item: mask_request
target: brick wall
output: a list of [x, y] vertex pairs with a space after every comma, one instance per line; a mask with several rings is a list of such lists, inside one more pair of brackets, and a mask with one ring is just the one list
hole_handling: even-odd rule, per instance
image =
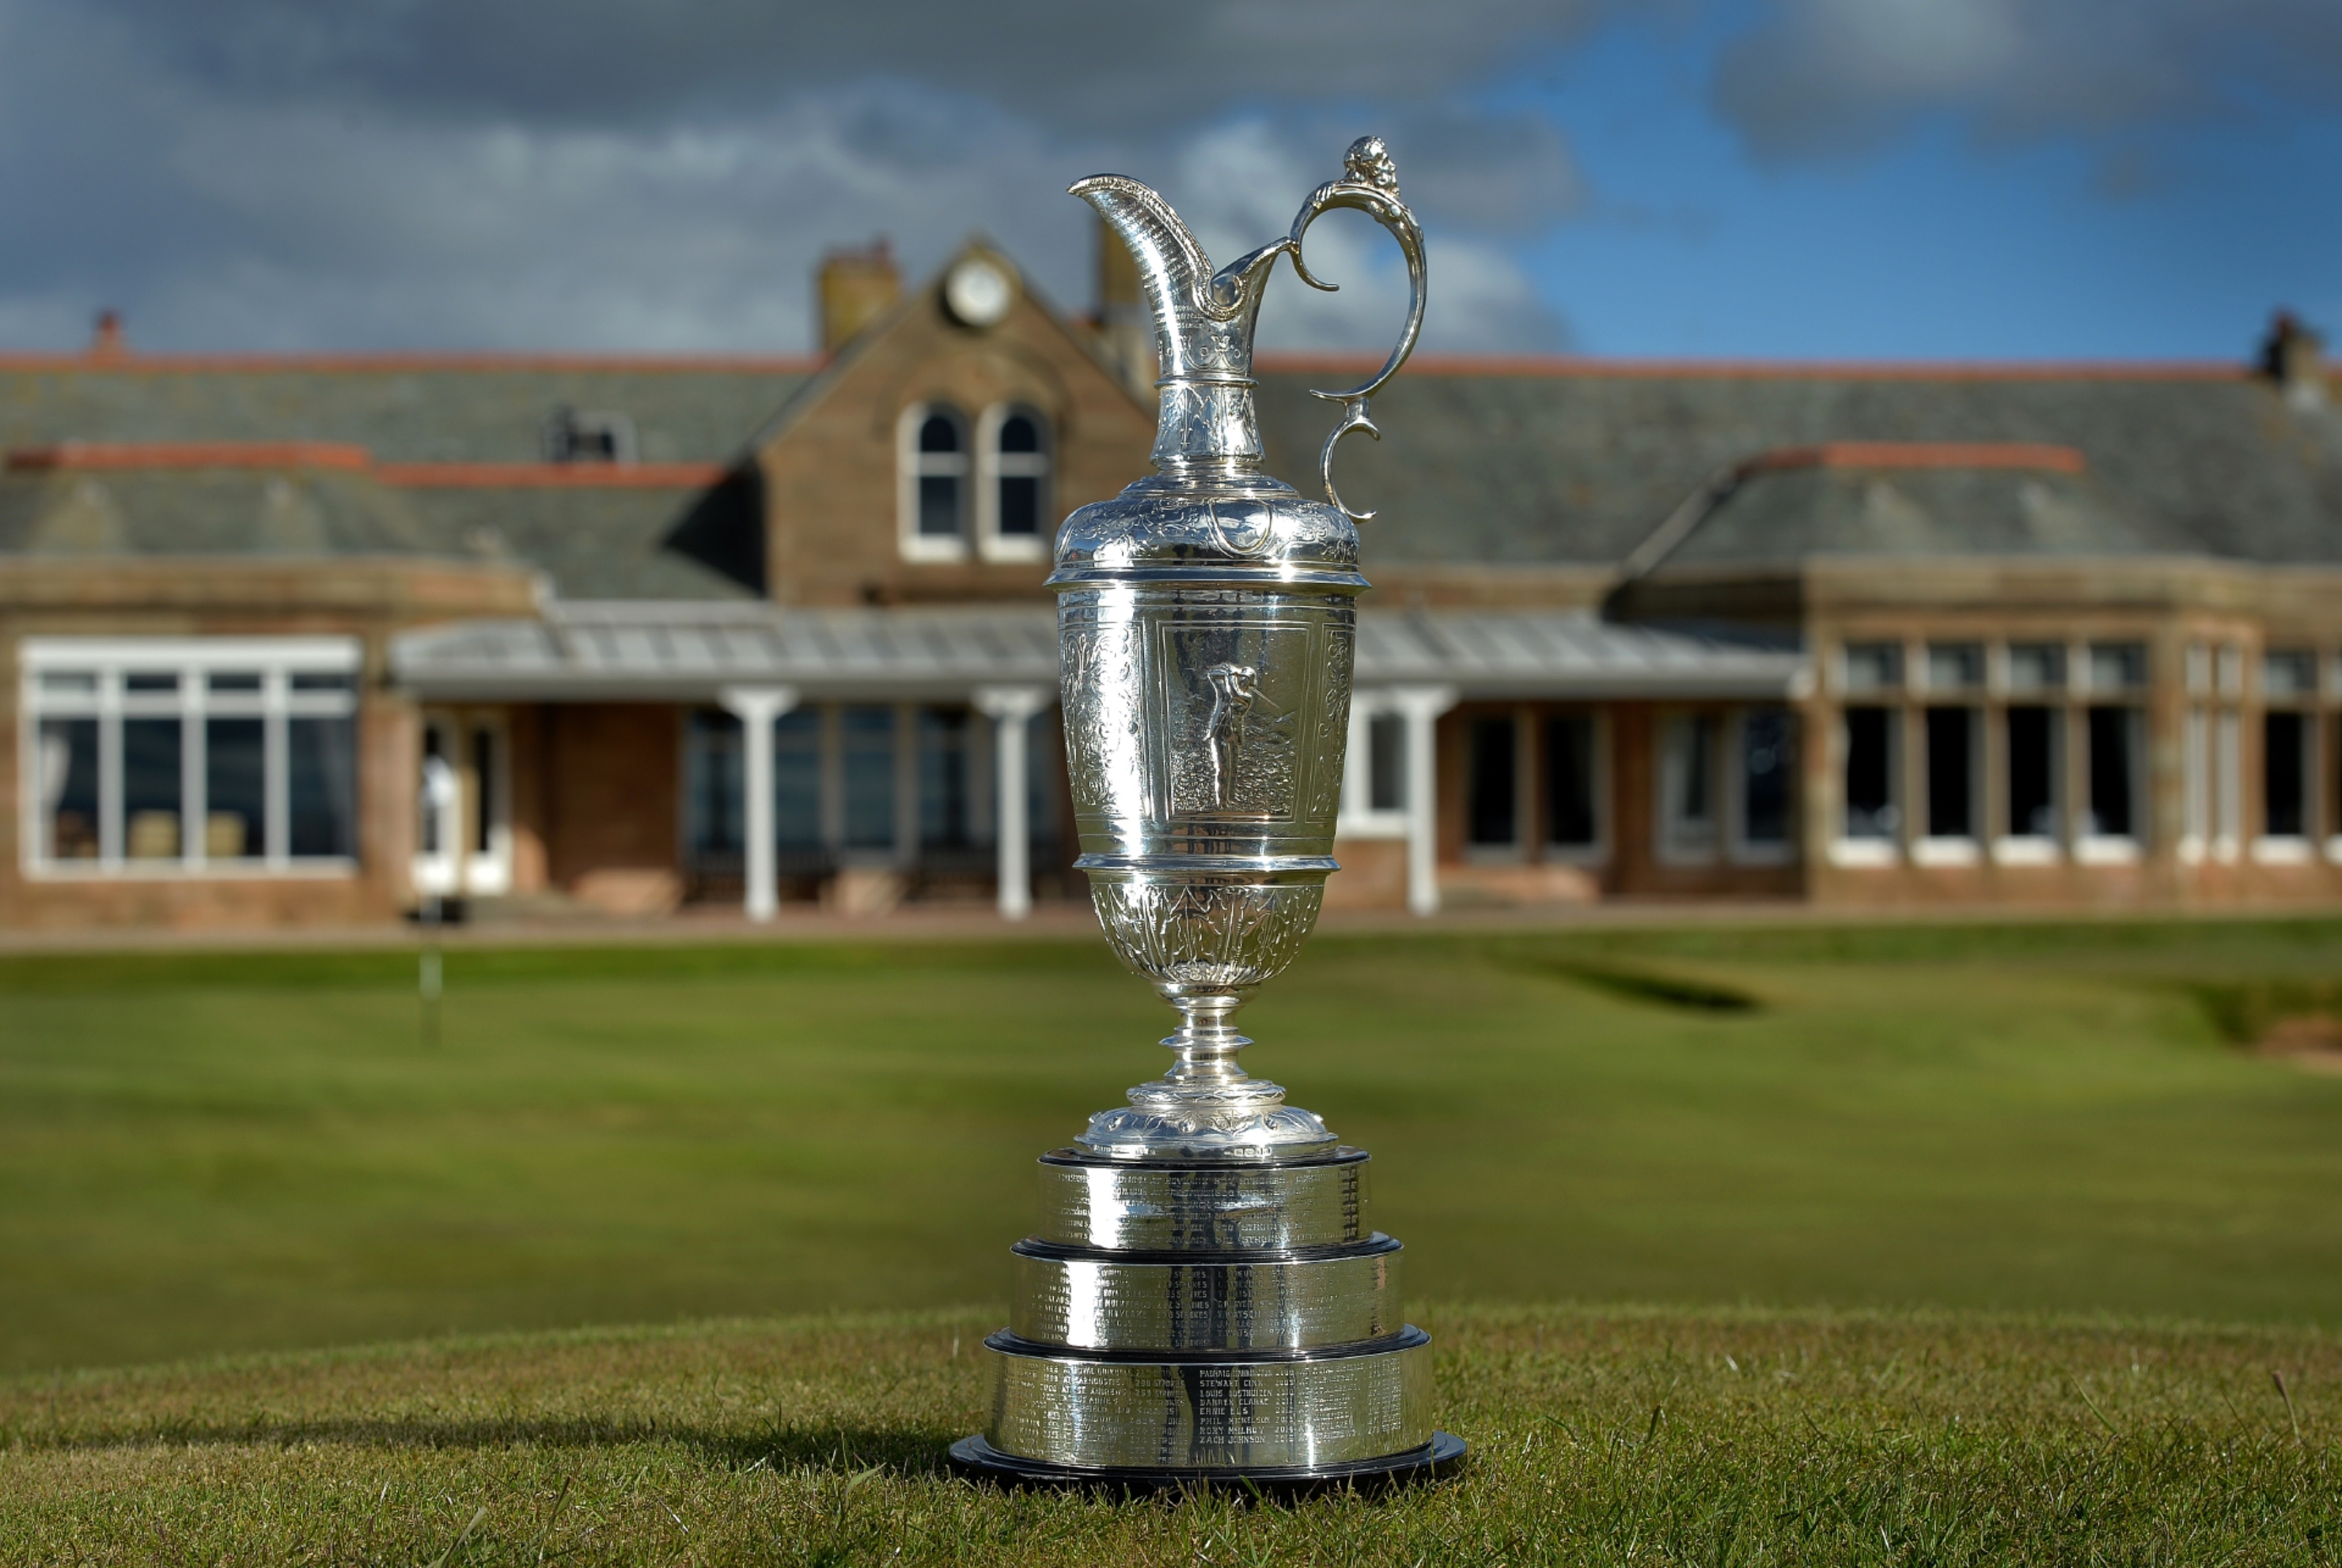
[[660, 704], [569, 704], [543, 707], [538, 715], [540, 783], [535, 794], [549, 881], [586, 903], [619, 914], [661, 913], [679, 904], [683, 890], [678, 864], [680, 714], [674, 705]]

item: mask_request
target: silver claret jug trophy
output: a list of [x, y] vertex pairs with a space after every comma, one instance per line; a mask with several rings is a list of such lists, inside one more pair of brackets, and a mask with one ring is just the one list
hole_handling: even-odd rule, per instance
[[[1154, 474], [1070, 515], [1058, 534], [1051, 585], [1058, 594], [1064, 727], [1080, 846], [1097, 918], [1123, 962], [1152, 981], [1180, 1015], [1169, 1071], [1094, 1118], [1074, 1145], [1042, 1157], [1039, 1230], [1016, 1246], [1013, 1321], [985, 1343], [997, 1376], [988, 1429], [952, 1448], [964, 1470], [1020, 1480], [1156, 1486], [1212, 1480], [1340, 1484], [1444, 1472], [1463, 1460], [1464, 1443], [1432, 1427], [1428, 1336], [1400, 1319], [1400, 1244], [1366, 1224], [1366, 1156], [1239, 1064], [1232, 1014], [1293, 960], [1318, 916], [1331, 858], [1351, 699], [1359, 534], [1329, 472], [1340, 436], [1374, 428], [1367, 404], [1411, 353], [1423, 318], [1426, 272], [1422, 236], [1379, 138], [1351, 146], [1343, 176], [1309, 195], [1286, 235], [1218, 271], [1159, 194], [1124, 176], [1096, 175], [1073, 185], [1136, 256], [1152, 310], [1161, 373]], [[1311, 223], [1333, 207], [1364, 211], [1397, 239], [1412, 294], [1404, 334], [1379, 375], [1350, 392], [1316, 394], [1344, 407], [1320, 456], [1327, 503], [1307, 498], [1263, 471], [1252, 375], [1254, 329], [1265, 285], [1281, 255], [1315, 287], [1301, 245]]]

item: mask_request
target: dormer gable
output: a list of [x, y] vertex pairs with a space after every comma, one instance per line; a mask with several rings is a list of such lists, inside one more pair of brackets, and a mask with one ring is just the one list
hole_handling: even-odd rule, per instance
[[854, 335], [757, 437], [753, 448], [765, 484], [768, 588], [776, 602], [809, 604], [1037, 598], [1057, 523], [1073, 508], [1109, 496], [1147, 471], [1155, 419], [1103, 358], [1087, 327], [1071, 322], [1035, 290], [1011, 258], [981, 236], [970, 236], [936, 273]]

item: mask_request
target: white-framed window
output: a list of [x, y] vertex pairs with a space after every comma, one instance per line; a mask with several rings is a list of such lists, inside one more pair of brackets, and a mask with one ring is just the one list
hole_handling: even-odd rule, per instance
[[1402, 709], [1386, 696], [1362, 692], [1354, 695], [1337, 831], [1341, 835], [1363, 838], [1404, 838], [1407, 830], [1406, 769], [1406, 720]]
[[1731, 796], [1730, 857], [1743, 864], [1786, 864], [1794, 855], [1797, 823], [1797, 729], [1795, 717], [1786, 706], [1766, 705], [1745, 708], [1736, 714], [1732, 727], [1733, 774], [1736, 782]]
[[461, 892], [463, 822], [460, 748], [454, 724], [443, 718], [426, 718], [422, 727], [420, 769], [416, 796], [417, 824], [412, 877], [416, 893], [425, 896], [450, 896]]
[[2270, 649], [2262, 659], [2262, 804], [2260, 835], [2254, 844], [2254, 858], [2265, 863], [2295, 863], [2311, 860], [2319, 825], [2317, 781], [2320, 724], [2317, 711], [2317, 659], [2311, 649]]
[[1607, 782], [1608, 727], [1605, 714], [1587, 711], [1548, 714], [1543, 726], [1546, 838], [1545, 857], [1549, 861], [1596, 864], [1607, 857], [1609, 796]]
[[1833, 856], [1842, 864], [1891, 864], [1897, 856], [1901, 830], [1902, 776], [1899, 708], [1882, 704], [1849, 704], [1843, 711], [1840, 730], [1843, 820]]
[[2182, 720], [2182, 830], [2176, 850], [2182, 863], [2196, 864], [2207, 858], [2232, 864], [2240, 854], [2243, 825], [2242, 774], [2242, 715], [2237, 705], [2243, 696], [2243, 650], [2233, 644], [2193, 642], [2183, 652], [2183, 689], [2187, 703]]
[[114, 638], [32, 637], [19, 644], [24, 868], [34, 876], [154, 876], [347, 874], [356, 865], [356, 714], [360, 646], [355, 639], [330, 637]]
[[967, 556], [972, 490], [971, 431], [961, 411], [946, 403], [922, 403], [906, 408], [898, 422], [898, 537], [906, 560], [930, 562], [963, 560]]
[[1985, 648], [1979, 643], [1929, 644], [1925, 663], [1927, 704], [1919, 714], [1925, 752], [1923, 819], [1911, 852], [1916, 864], [1967, 864], [1977, 862], [1984, 835], [1983, 709], [1977, 704], [1985, 686]]
[[508, 728], [500, 717], [475, 717], [466, 726], [469, 820], [465, 847], [465, 886], [470, 893], [482, 895], [499, 895], [511, 892], [513, 878], [513, 853], [511, 822], [511, 751]]
[[1835, 864], [1853, 866], [1889, 865], [1899, 860], [1903, 824], [1902, 701], [1905, 650], [1900, 643], [1851, 641], [1841, 647], [1837, 663], [1837, 686], [1845, 700], [1837, 731], [1840, 818], [1828, 855]]
[[2328, 861], [2342, 864], [2342, 714], [2332, 704], [2342, 696], [2342, 656], [2320, 655], [2321, 673], [2326, 676], [2321, 694], [2326, 706], [2321, 748], [2313, 768], [2313, 777], [2324, 776], [2319, 794], [2322, 800], [2326, 836], [2324, 849]]
[[1992, 849], [1997, 862], [2013, 864], [2049, 864], [2062, 858], [2066, 838], [2066, 708], [2067, 649], [2055, 642], [2017, 642], [2007, 646], [2004, 667], [2000, 770], [2005, 822]]
[[427, 896], [496, 896], [513, 889], [512, 757], [508, 724], [502, 712], [440, 712], [425, 713], [421, 734], [421, 769], [415, 798], [418, 814], [412, 878], [415, 893]]
[[1051, 480], [1053, 444], [1050, 423], [1038, 410], [1021, 404], [996, 404], [986, 410], [978, 424], [976, 490], [978, 548], [985, 559], [996, 561], [1041, 560], [1046, 556], [1052, 528]]
[[1843, 647], [1840, 663], [1840, 689], [1847, 694], [1856, 696], [1900, 691], [1903, 684], [1902, 667], [1904, 648], [1897, 643], [1849, 643]]
[[2146, 837], [2145, 753], [2146, 713], [2140, 703], [2147, 684], [2147, 649], [2135, 643], [2092, 644], [2087, 651], [2087, 704], [2082, 712], [2086, 798], [2075, 853], [2077, 860], [2102, 864], [2137, 860]]
[[1707, 713], [1677, 713], [1661, 715], [1659, 733], [1656, 857], [1665, 864], [1701, 864], [1715, 861], [1721, 842], [1716, 715]]

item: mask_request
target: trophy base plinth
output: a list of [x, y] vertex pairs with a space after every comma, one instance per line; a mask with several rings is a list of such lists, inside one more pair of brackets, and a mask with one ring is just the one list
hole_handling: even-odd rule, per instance
[[962, 1469], [1014, 1482], [1141, 1490], [1220, 1483], [1297, 1487], [1366, 1486], [1444, 1474], [1464, 1457], [1463, 1443], [1435, 1430], [1429, 1336], [1400, 1320], [1402, 1246], [1366, 1223], [1366, 1154], [1337, 1145], [1287, 1161], [1125, 1159], [1087, 1148], [1061, 1149], [1041, 1159], [1041, 1228], [1013, 1249], [1016, 1283], [1010, 1327], [983, 1342], [995, 1373], [989, 1425], [953, 1451]]
[[1460, 1471], [1467, 1458], [1467, 1444], [1451, 1434], [1436, 1431], [1428, 1443], [1402, 1453], [1367, 1460], [1316, 1466], [1143, 1467], [1139, 1466], [1088, 1467], [1051, 1463], [1001, 1453], [978, 1434], [953, 1443], [948, 1454], [954, 1468], [971, 1480], [987, 1480], [1000, 1484], [1134, 1493], [1213, 1487], [1256, 1489], [1283, 1495], [1356, 1489], [1366, 1493], [1444, 1479]]

